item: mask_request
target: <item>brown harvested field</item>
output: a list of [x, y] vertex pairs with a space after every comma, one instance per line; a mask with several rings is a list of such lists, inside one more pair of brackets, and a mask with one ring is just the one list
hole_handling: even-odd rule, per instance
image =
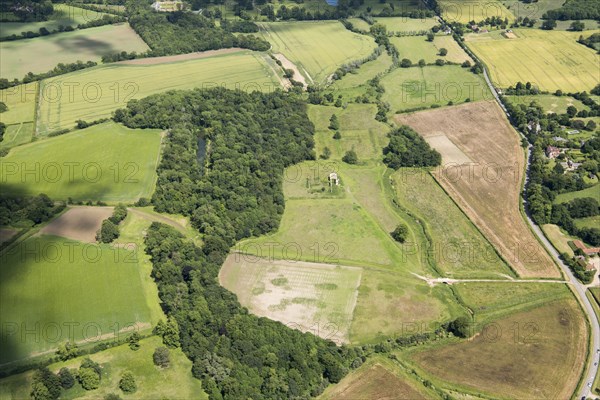
[[122, 61], [115, 64], [138, 65], [153, 65], [174, 62], [206, 58], [225, 54], [229, 54], [241, 51], [248, 51], [241, 48], [226, 48], [228, 49], [211, 50], [178, 55], [157, 57], [144, 58]]
[[319, 398], [323, 400], [414, 400], [430, 398], [419, 391], [409, 384], [405, 378], [398, 376], [380, 363], [368, 363], [346, 377], [338, 384], [332, 387]]
[[51, 222], [39, 231], [38, 235], [53, 235], [83, 242], [92, 243], [96, 241], [96, 233], [101, 226], [103, 220], [111, 216], [114, 207], [103, 207], [79, 206], [77, 207], [72, 207]]
[[[397, 123], [411, 126], [442, 154], [442, 166], [435, 169], [432, 173], [435, 178], [521, 277], [560, 277], [559, 271], [550, 257], [531, 231], [520, 211], [520, 193], [525, 165], [525, 159], [519, 136], [509, 124], [500, 108], [495, 101], [483, 101], [429, 111], [397, 115], [395, 119]], [[440, 140], [440, 136], [445, 136], [448, 140]]]
[[586, 324], [578, 304], [572, 297], [554, 302], [498, 320], [484, 327], [480, 334], [467, 341], [444, 346], [436, 346], [427, 350], [414, 353], [410, 356], [423, 370], [453, 387], [457, 385], [471, 391], [494, 397], [528, 399], [569, 399], [575, 390], [586, 359], [587, 337]]

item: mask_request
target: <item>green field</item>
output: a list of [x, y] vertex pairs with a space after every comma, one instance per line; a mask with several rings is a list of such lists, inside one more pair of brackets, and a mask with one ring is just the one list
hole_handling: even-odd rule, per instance
[[135, 253], [130, 250], [115, 248], [109, 245], [93, 245], [51, 236], [42, 236], [28, 239], [2, 253], [3, 267], [0, 271], [0, 316], [3, 326], [15, 333], [2, 338], [0, 356], [0, 363], [26, 358], [54, 349], [61, 343], [69, 340], [82, 341], [95, 341], [103, 337], [109, 340], [114, 332], [136, 323], [149, 325], [151, 315], [145, 298]]
[[509, 22], [513, 21], [516, 17], [499, 1], [495, 0], [485, 1], [469, 0], [458, 2], [450, 0], [439, 0], [438, 3], [441, 11], [441, 15], [448, 23], [457, 22], [465, 24], [473, 20], [477, 22], [484, 20], [488, 17], [495, 17], [508, 18]]
[[598, 216], [591, 216], [593, 217], [575, 219], [574, 221], [577, 228], [581, 229], [582, 228], [598, 228], [600, 225], [600, 216], [596, 215]]
[[543, 15], [546, 11], [560, 8], [565, 2], [565, 0], [540, 0], [528, 4], [523, 2], [512, 0], [503, 0], [502, 2], [511, 12], [515, 17], [519, 17], [540, 20]]
[[[321, 155], [325, 146], [331, 150], [331, 159], [341, 160], [346, 151], [354, 149], [358, 155], [359, 160], [382, 159], [382, 148], [388, 144], [387, 132], [391, 129], [386, 125], [374, 119], [378, 108], [373, 104], [362, 104], [350, 103], [345, 109], [328, 106], [322, 106], [310, 105], [308, 110], [309, 116], [316, 129], [315, 137], [316, 141], [315, 151]], [[337, 114], [340, 124], [341, 139], [333, 139], [334, 131], [328, 129], [330, 116]]]
[[512, 104], [522, 104], [528, 106], [534, 101], [540, 105], [544, 111], [561, 114], [566, 112], [567, 107], [572, 106], [576, 107], [579, 110], [589, 110], [589, 107], [585, 105], [580, 101], [569, 96], [556, 96], [548, 94], [549, 95], [519, 96], [505, 96]]
[[341, 23], [336, 21], [320, 21], [312, 22], [260, 23], [261, 35], [273, 45], [272, 51], [276, 53], [282, 53], [299, 68], [300, 72], [306, 77], [308, 82], [323, 83], [342, 64], [367, 57], [377, 47], [372, 37], [356, 34], [345, 29]]
[[554, 247], [561, 253], [566, 253], [572, 257], [574, 253], [570, 246], [569, 247], [568, 242], [573, 240], [577, 238], [572, 237], [562, 230], [559, 226], [552, 224], [546, 224], [541, 227], [545, 235]]
[[397, 196], [400, 204], [423, 221], [432, 241], [430, 253], [434, 256], [435, 263], [445, 276], [457, 278], [478, 278], [487, 277], [504, 279], [505, 275], [514, 276], [514, 274], [497, 254], [495, 250], [431, 176], [428, 172], [416, 169], [401, 169], [392, 176]]
[[38, 33], [39, 29], [43, 27], [50, 31], [55, 30], [61, 25], [76, 28], [78, 24], [83, 24], [97, 20], [102, 18], [105, 14], [64, 4], [54, 4], [54, 14], [51, 15], [48, 21], [32, 22], [3, 22], [0, 26], [0, 39], [14, 34], [19, 36], [23, 32], [31, 31]]
[[[125, 399], [147, 399], [151, 398], [178, 399], [207, 399], [207, 395], [202, 390], [201, 381], [194, 378], [191, 373], [192, 362], [188, 360], [180, 349], [170, 349], [170, 366], [164, 369], [158, 368], [153, 364], [152, 355], [155, 349], [163, 344], [159, 337], [154, 336], [140, 341], [140, 347], [139, 351], [132, 351], [126, 344], [116, 347], [88, 356], [94, 361], [100, 364], [102, 368], [102, 377], [99, 389], [89, 392], [84, 390], [77, 382], [73, 388], [62, 391], [61, 399], [89, 398], [100, 399], [110, 393], [124, 395], [118, 387], [122, 374], [126, 371], [130, 371], [135, 377], [137, 388], [135, 393], [126, 395]], [[11, 376], [0, 380], [0, 400], [10, 400], [30, 398], [31, 386], [33, 371]], [[68, 361], [51, 364], [48, 369], [56, 373], [62, 368], [78, 369], [85, 355]]]
[[399, 68], [382, 78], [381, 82], [386, 90], [382, 99], [390, 104], [392, 112], [401, 112], [405, 110], [416, 108], [427, 108], [433, 105], [446, 105], [450, 100], [455, 104], [463, 103], [468, 98], [472, 101], [492, 98], [489, 90], [482, 76], [471, 73], [468, 69], [457, 66], [450, 65], [441, 67], [437, 66], [403, 68]]
[[414, 19], [403, 17], [377, 17], [375, 21], [384, 25], [385, 25], [388, 32], [402, 32], [407, 33], [411, 32], [414, 33], [431, 30], [432, 27], [439, 24], [436, 18], [424, 18]]
[[101, 200], [111, 202], [130, 202], [142, 197], [151, 197], [154, 189], [161, 136], [160, 130], [132, 130], [112, 122], [108, 122], [71, 133], [14, 148], [9, 155], [0, 160], [0, 180], [4, 194], [17, 195], [21, 194], [34, 195], [45, 193], [55, 200], [71, 198], [75, 200]]
[[35, 105], [36, 94], [38, 89], [38, 83], [34, 82], [29, 84], [14, 86], [16, 87], [5, 89], [0, 91], [0, 101], [5, 103], [9, 110], [0, 114], [0, 121], [8, 126], [4, 135], [4, 139], [0, 144], [0, 148], [7, 148], [30, 142], [34, 131]]
[[22, 79], [28, 72], [41, 73], [51, 70], [59, 63], [72, 63], [78, 61], [100, 61], [103, 55], [124, 51], [146, 52], [149, 48], [127, 23], [115, 25], [109, 25], [63, 33], [36, 38], [5, 42], [0, 42], [0, 51], [3, 55], [0, 59], [0, 65], [1, 77], [12, 80], [14, 78]]
[[[433, 63], [438, 59], [442, 59], [446, 61], [457, 63], [461, 63], [467, 60], [472, 60], [451, 36], [436, 36], [433, 42], [428, 42], [426, 36], [406, 36], [404, 37], [394, 37], [390, 38], [391, 43], [395, 45], [399, 52], [399, 59], [407, 58], [416, 64], [420, 59], [424, 59], [426, 63]], [[444, 47], [448, 52], [446, 56], [439, 56], [439, 50]]]
[[369, 32], [370, 28], [370, 26], [367, 22], [360, 18], [348, 18], [348, 22], [352, 23], [354, 27], [355, 28], [368, 32]]
[[354, 8], [356, 16], [362, 13], [369, 13], [372, 15], [376, 15], [386, 8], [391, 10], [390, 4], [393, 4], [394, 8], [393, 13], [400, 13], [409, 11], [424, 10], [429, 9], [419, 0], [397, 0], [392, 3], [383, 3], [379, 0], [363, 0]]
[[[167, 62], [173, 58], [135, 60], [135, 64], [121, 63], [101, 66], [45, 80], [42, 82], [38, 128], [41, 135], [55, 130], [73, 127], [78, 119], [89, 121], [110, 117], [114, 110], [125, 105], [131, 99], [139, 99], [155, 93], [175, 89], [207, 88], [221, 86], [231, 89], [270, 91], [281, 86], [270, 64], [273, 60], [260, 53], [245, 51], [233, 52], [226, 50], [222, 55], [183, 61]], [[75, 85], [71, 96], [69, 96], [69, 85]]]
[[580, 34], [579, 32], [554, 31], [546, 31], [531, 29], [514, 29], [517, 39], [507, 39], [497, 35], [477, 35], [477, 40], [468, 40], [467, 44], [482, 60], [487, 65], [493, 81], [497, 86], [504, 88], [515, 84], [519, 81], [524, 82], [528, 81], [537, 86], [542, 90], [553, 91], [560, 89], [566, 92], [589, 91], [598, 84], [598, 66], [600, 58], [593, 50], [581, 45], [576, 42]]
[[554, 201], [555, 205], [556, 204], [564, 203], [572, 200], [576, 198], [592, 197], [593, 198], [600, 199], [600, 183], [579, 191], [569, 192], [557, 195]]
[[555, 301], [546, 301], [544, 305], [496, 320], [492, 324], [477, 327], [481, 333], [470, 340], [438, 342], [415, 350], [409, 356], [421, 377], [431, 380], [435, 386], [472, 394], [478, 397], [501, 398], [571, 398], [578, 383], [585, 362], [588, 336], [584, 319], [578, 303], [570, 297]]
[[474, 321], [478, 324], [487, 324], [499, 318], [512, 314], [517, 310], [524, 310], [539, 306], [551, 301], [570, 297], [570, 292], [567, 286], [561, 283], [518, 283], [506, 281], [497, 283], [483, 282], [455, 283], [453, 286], [461, 299], [473, 312]]

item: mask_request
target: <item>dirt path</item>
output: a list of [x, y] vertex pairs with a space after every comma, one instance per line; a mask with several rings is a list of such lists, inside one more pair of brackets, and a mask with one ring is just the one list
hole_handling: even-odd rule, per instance
[[[282, 63], [283, 68], [290, 69], [294, 71], [294, 75], [292, 79], [302, 83], [306, 89], [306, 87], [308, 84], [304, 76], [300, 72], [297, 66], [288, 59], [281, 53], [277, 53], [273, 56]], [[309, 79], [312, 80], [309, 75]]]
[[525, 280], [527, 279], [515, 279], [507, 276], [508, 279], [464, 279], [442, 278], [431, 278], [422, 276], [415, 273], [410, 273], [420, 279], [425, 281], [430, 286], [434, 286], [440, 283], [451, 285], [455, 283], [485, 282], [496, 283], [564, 283], [569, 283], [568, 281], [562, 280], [533, 279]]
[[153, 65], [173, 62], [191, 60], [199, 59], [221, 55], [234, 53], [247, 50], [240, 48], [227, 48], [229, 49], [210, 50], [202, 52], [198, 52], [178, 55], [137, 59], [118, 62], [115, 64], [132, 65]]

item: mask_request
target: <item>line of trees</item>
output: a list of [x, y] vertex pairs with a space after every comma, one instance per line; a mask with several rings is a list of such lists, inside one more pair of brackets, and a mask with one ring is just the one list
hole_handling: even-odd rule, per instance
[[96, 239], [100, 242], [105, 243], [110, 243], [119, 237], [120, 234], [118, 225], [126, 218], [127, 214], [127, 208], [122, 204], [120, 204], [115, 207], [111, 216], [103, 221], [101, 227], [98, 231], [96, 235]]

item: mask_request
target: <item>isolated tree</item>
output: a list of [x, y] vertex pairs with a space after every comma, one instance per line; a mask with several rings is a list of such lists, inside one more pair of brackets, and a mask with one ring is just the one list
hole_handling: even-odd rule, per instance
[[8, 108], [5, 103], [0, 101], [0, 113], [6, 112], [8, 109]]
[[404, 68], [408, 68], [412, 66], [413, 65], [411, 60], [406, 58], [403, 58], [400, 63], [400, 67]]
[[326, 160], [330, 158], [331, 154], [331, 149], [330, 151], [329, 147], [324, 147], [323, 152], [320, 156], [320, 158]]
[[440, 56], [446, 56], [448, 52], [446, 48], [440, 48], [439, 53]]
[[131, 372], [127, 371], [122, 375], [122, 376], [119, 382], [119, 388], [125, 393], [129, 393], [127, 394], [134, 393], [137, 389], [137, 387], [136, 382], [134, 376]]
[[338, 118], [334, 113], [330, 118], [330, 120], [329, 129], [334, 130], [338, 130], [340, 126], [339, 127], [339, 122]]
[[551, 19], [548, 19], [544, 21], [541, 26], [541, 29], [547, 30], [551, 30], [555, 28], [556, 28], [557, 24], [555, 20]]
[[357, 164], [358, 162], [358, 157], [355, 151], [354, 150], [350, 150], [345, 153], [346, 154], [342, 157], [342, 161], [349, 164]]
[[74, 358], [78, 356], [79, 352], [77, 345], [73, 342], [65, 342], [67, 343], [60, 344], [56, 353], [58, 356], [60, 360], [65, 361]]
[[342, 105], [342, 101], [341, 97], [338, 97], [335, 102], [334, 106], [337, 107], [341, 107]]
[[568, 28], [572, 31], [583, 31], [585, 28], [585, 24], [581, 21], [574, 21], [570, 24], [570, 28]]
[[36, 400], [54, 400], [58, 398], [62, 390], [60, 378], [49, 370], [47, 367], [42, 367], [35, 371], [33, 378], [32, 392], [31, 395]]
[[404, 243], [405, 242], [408, 235], [408, 228], [406, 224], [402, 223], [395, 228], [393, 232], [391, 232], [391, 235], [393, 239], [400, 243]]
[[62, 388], [67, 389], [73, 387], [75, 383], [75, 379], [69, 369], [65, 367], [61, 368], [58, 374]]
[[429, 32], [428, 34], [427, 32], [427, 41], [432, 42], [433, 42], [435, 35], [433, 33]]
[[419, 67], [421, 67], [421, 68], [426, 66], [426, 63], [424, 59], [420, 59], [418, 63]]
[[90, 368], [80, 368], [78, 372], [78, 378], [81, 385], [85, 390], [94, 390], [98, 388], [100, 384], [100, 378], [94, 369]]
[[466, 316], [462, 316], [449, 323], [448, 331], [459, 337], [465, 338], [470, 336], [470, 320]]
[[586, 125], [585, 129], [589, 131], [593, 131], [597, 128], [597, 124], [593, 120], [589, 120]]
[[103, 243], [110, 243], [116, 239], [119, 235], [118, 227], [114, 223], [108, 219], [107, 219], [102, 222], [102, 226], [97, 235], [97, 240]]
[[445, 65], [445, 61], [442, 59], [437, 59], [435, 63], [437, 66], [441, 66]]
[[333, 136], [333, 139], [337, 140], [341, 139], [341, 133], [338, 131], [337, 130]]
[[572, 106], [568, 106], [566, 110], [567, 115], [572, 118], [575, 117], [578, 111], [577, 108], [571, 105]]
[[169, 367], [170, 363], [170, 357], [169, 350], [165, 347], [160, 347], [156, 348], [155, 352], [153, 354], [153, 360], [154, 364], [163, 368], [165, 368]]
[[127, 341], [128, 341], [130, 349], [135, 351], [139, 350], [140, 346], [139, 342], [141, 338], [140, 334], [138, 332], [134, 332], [129, 336]]

